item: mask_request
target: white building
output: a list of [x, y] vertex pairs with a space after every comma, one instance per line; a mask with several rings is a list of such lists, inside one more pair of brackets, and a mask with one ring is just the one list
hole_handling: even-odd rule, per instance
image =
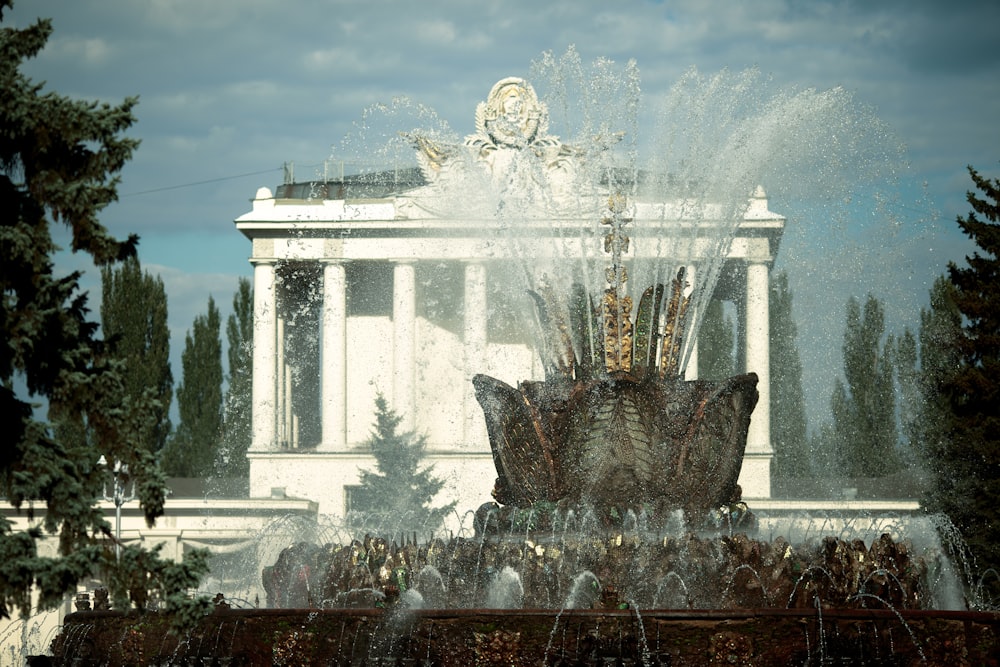
[[[542, 377], [539, 362], [524, 332], [512, 328], [508, 302], [515, 256], [522, 262], [548, 260], [555, 245], [583, 238], [580, 229], [594, 227], [596, 220], [566, 213], [562, 203], [579, 194], [576, 154], [547, 133], [546, 110], [521, 78], [499, 81], [476, 113], [477, 132], [461, 146], [440, 146], [420, 137], [411, 138], [423, 166], [381, 184], [361, 179], [279, 186], [277, 194], [259, 188], [249, 211], [234, 222], [251, 243], [254, 284], [253, 439], [250, 454], [250, 497], [267, 497], [281, 493], [318, 502], [320, 514], [339, 516], [350, 510], [350, 488], [358, 483], [359, 470], [375, 463], [363, 446], [372, 428], [375, 396], [380, 391], [403, 419], [402, 428], [427, 436], [427, 458], [461, 510], [472, 510], [488, 500], [496, 476], [481, 410], [473, 395], [471, 376], [484, 372], [515, 386], [520, 380]], [[762, 188], [756, 189], [729, 245], [719, 285], [737, 306], [739, 350], [746, 371], [758, 374], [760, 399], [753, 417], [740, 481], [747, 499], [770, 497], [768, 276], [782, 235], [785, 218], [770, 211]], [[510, 187], [517, 178], [516, 188], [536, 188], [553, 206], [530, 204], [524, 210], [530, 218], [510, 237], [496, 235], [495, 200], [487, 206], [472, 204], [479, 188]], [[676, 202], [634, 201], [632, 259], [663, 253], [663, 239], [652, 237], [666, 225], [686, 223]], [[527, 168], [514, 163], [524, 155], [533, 160]], [[600, 251], [579, 247], [583, 254]]]

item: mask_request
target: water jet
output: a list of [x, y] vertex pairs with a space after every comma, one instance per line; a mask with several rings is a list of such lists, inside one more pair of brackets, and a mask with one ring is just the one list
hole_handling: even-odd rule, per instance
[[[471, 506], [472, 524], [428, 539], [398, 540], [406, 523], [341, 540], [288, 547], [263, 573], [270, 610], [219, 609], [184, 638], [168, 638], [158, 617], [95, 611], [71, 616], [53, 651], [68, 664], [127, 664], [141, 657], [169, 664], [712, 664], [824, 664], [834, 660], [891, 664], [947, 663], [956, 654], [984, 661], [997, 655], [997, 614], [928, 609], [944, 570], [941, 553], [916, 547], [907, 535], [817, 535], [799, 542], [754, 515], [753, 499], [769, 495], [767, 276], [786, 220], [769, 211], [761, 182], [805, 132], [816, 132], [841, 98], [832, 92], [784, 96], [780, 110], [736, 119], [698, 97], [692, 106], [710, 126], [695, 137], [669, 132], [652, 162], [640, 169], [634, 149], [609, 122], [586, 123], [576, 144], [548, 134], [548, 112], [526, 80], [511, 78], [499, 81], [476, 111], [475, 133], [464, 138], [407, 129], [397, 140], [415, 153], [419, 170], [372, 173], [334, 183], [344, 195], [289, 204], [263, 190], [237, 226], [253, 240], [255, 272], [255, 408], [251, 490], [283, 486], [294, 495], [317, 497], [329, 478], [312, 479], [301, 467], [323, 460], [344, 468], [363, 460], [355, 447], [360, 398], [346, 390], [350, 373], [378, 372], [410, 423], [442, 401], [458, 409], [443, 440], [488, 434], [491, 450], [464, 456], [492, 467], [465, 484], [494, 499]], [[722, 288], [740, 293], [745, 374], [715, 384], [692, 377], [699, 320], [708, 299]], [[415, 316], [415, 295], [421, 284], [415, 248], [439, 261], [462, 262], [462, 322], [457, 325], [441, 312]], [[362, 284], [383, 269], [359, 264], [374, 257], [393, 261], [391, 317], [382, 317], [377, 294], [360, 311], [362, 289], [348, 293], [349, 271]], [[414, 365], [419, 339], [435, 365], [423, 376], [463, 377], [462, 389], [422, 395]], [[516, 344], [491, 339], [491, 322], [514, 318], [516, 334], [530, 330], [537, 360], [524, 361]], [[521, 304], [489, 313], [487, 275], [498, 270]], [[390, 351], [373, 346], [358, 360], [346, 355], [348, 339], [394, 340]], [[622, 95], [594, 96], [630, 107], [632, 78], [602, 81]], [[323, 284], [322, 293], [296, 296], [306, 280]], [[322, 359], [322, 373], [308, 374], [310, 354]], [[346, 500], [325, 500], [335, 514], [344, 514]], [[302, 334], [308, 327], [321, 331], [318, 341]]]

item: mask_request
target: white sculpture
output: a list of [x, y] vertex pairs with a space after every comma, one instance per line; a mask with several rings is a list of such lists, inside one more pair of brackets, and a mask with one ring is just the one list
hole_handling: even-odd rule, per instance
[[513, 200], [531, 202], [533, 209], [561, 208], [570, 203], [570, 198], [587, 190], [576, 182], [583, 151], [561, 142], [558, 137], [548, 134], [548, 111], [528, 82], [518, 77], [509, 77], [495, 83], [485, 101], [478, 104], [475, 117], [476, 133], [467, 136], [461, 146], [443, 144], [421, 135], [406, 135], [417, 149], [418, 162], [427, 181], [438, 189], [451, 185], [468, 185], [469, 170], [475, 168], [489, 177], [493, 190], [509, 203]]

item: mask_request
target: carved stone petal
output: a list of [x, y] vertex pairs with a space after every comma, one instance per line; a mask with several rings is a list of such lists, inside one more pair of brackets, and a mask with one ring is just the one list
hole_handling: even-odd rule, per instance
[[538, 501], [550, 499], [557, 491], [553, 487], [553, 472], [545, 454], [541, 426], [533, 416], [523, 394], [518, 390], [497, 379], [481, 374], [473, 377], [476, 397], [483, 410], [494, 460], [498, 475], [493, 497], [502, 504], [526, 507]]

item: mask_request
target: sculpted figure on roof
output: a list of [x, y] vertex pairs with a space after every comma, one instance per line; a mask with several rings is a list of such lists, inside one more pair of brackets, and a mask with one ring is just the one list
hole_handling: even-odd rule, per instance
[[448, 180], [451, 172], [456, 169], [463, 170], [475, 166], [486, 171], [495, 185], [506, 193], [518, 192], [524, 194], [537, 188], [544, 188], [548, 193], [548, 201], [557, 201], [567, 192], [576, 172], [575, 162], [579, 157], [579, 152], [548, 133], [548, 111], [546, 105], [539, 100], [532, 86], [522, 78], [509, 77], [495, 83], [486, 100], [477, 105], [475, 120], [476, 132], [466, 137], [461, 146], [445, 144], [421, 135], [407, 135], [417, 151], [418, 161], [429, 183], [440, 183]]
[[493, 86], [486, 101], [478, 103], [476, 111], [476, 133], [465, 138], [465, 145], [478, 150], [480, 157], [484, 158], [499, 148], [523, 149], [529, 146], [537, 151], [561, 146], [558, 138], [547, 134], [548, 126], [548, 113], [546, 105], [540, 102], [532, 86], [521, 78], [509, 77], [500, 81]]

